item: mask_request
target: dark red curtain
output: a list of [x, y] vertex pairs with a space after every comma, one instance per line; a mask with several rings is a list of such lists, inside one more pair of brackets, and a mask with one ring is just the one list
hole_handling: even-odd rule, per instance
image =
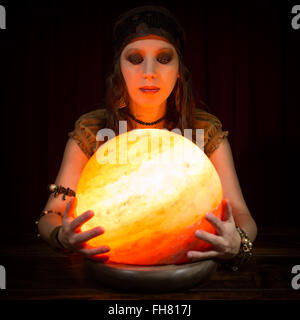
[[[296, 114], [299, 104], [300, 30], [294, 30], [291, 25], [293, 3], [286, 1], [209, 1], [187, 1], [179, 3], [172, 1], [164, 1], [163, 5], [174, 13], [187, 32], [186, 63], [192, 73], [195, 93], [209, 106], [211, 112], [221, 119], [224, 129], [228, 131], [237, 170], [245, 199], [259, 227], [274, 225], [299, 225], [299, 215], [296, 209], [297, 195], [296, 164], [298, 118]], [[142, 4], [163, 4], [159, 1], [83, 1], [33, 0], [29, 1], [1, 1], [6, 10], [7, 29], [0, 31], [1, 85], [2, 141], [3, 175], [2, 184], [6, 191], [2, 199], [2, 224], [11, 232], [33, 232], [34, 220], [40, 213], [48, 199], [47, 184], [53, 182], [58, 172], [68, 137], [67, 133], [72, 130], [76, 119], [82, 114], [91, 110], [105, 97], [105, 77], [110, 70], [112, 58], [111, 37], [114, 19], [123, 11]]]

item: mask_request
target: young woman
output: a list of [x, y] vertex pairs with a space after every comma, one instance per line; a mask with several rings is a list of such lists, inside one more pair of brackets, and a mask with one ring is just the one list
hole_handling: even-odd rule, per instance
[[251, 247], [257, 233], [257, 228], [244, 200], [235, 169], [231, 151], [226, 132], [222, 130], [221, 122], [216, 117], [197, 106], [193, 96], [190, 74], [183, 61], [183, 53], [185, 34], [178, 22], [167, 9], [156, 6], [143, 6], [131, 10], [120, 16], [114, 28], [114, 70], [107, 79], [107, 92], [105, 108], [95, 110], [83, 115], [76, 121], [74, 130], [70, 132], [63, 159], [55, 184], [64, 187], [65, 193], [64, 198], [51, 194], [38, 223], [40, 235], [53, 246], [72, 250], [90, 258], [103, 261], [108, 257], [104, 254], [111, 249], [105, 246], [94, 248], [88, 247], [86, 241], [101, 234], [106, 231], [100, 226], [84, 232], [80, 232], [80, 227], [94, 215], [92, 211], [84, 212], [74, 219], [73, 212], [76, 207], [76, 198], [71, 197], [69, 190], [75, 190], [83, 168], [88, 160], [101, 144], [96, 138], [97, 131], [104, 127], [113, 129], [119, 135], [119, 120], [127, 120], [127, 130], [146, 128], [172, 129], [199, 128], [204, 129], [204, 150], [218, 172], [223, 187], [224, 199], [224, 216], [222, 220], [209, 213], [205, 217], [216, 228], [217, 235], [198, 230], [194, 236], [212, 244], [212, 250], [203, 252], [193, 251], [187, 252], [191, 260], [212, 259], [235, 262], [234, 258], [243, 259], [251, 253]]

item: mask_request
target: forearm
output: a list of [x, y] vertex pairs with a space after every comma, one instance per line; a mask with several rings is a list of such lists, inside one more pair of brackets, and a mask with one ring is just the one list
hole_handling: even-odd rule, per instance
[[255, 222], [251, 215], [247, 213], [240, 213], [238, 214], [234, 214], [234, 216], [235, 224], [241, 228], [247, 235], [252, 242], [254, 241], [257, 235], [257, 227]]
[[61, 195], [54, 197], [53, 192], [49, 197], [48, 201], [43, 210], [52, 211], [47, 214], [42, 216], [39, 220], [38, 225], [38, 231], [41, 236], [41, 238], [48, 242], [49, 244], [50, 237], [52, 232], [57, 226], [61, 226], [62, 224], [62, 215], [64, 214], [67, 204], [73, 197], [67, 196], [66, 195], [66, 200], [63, 200], [62, 196]]
[[62, 225], [62, 217], [59, 215], [55, 213], [49, 213], [45, 215], [39, 220], [38, 227], [38, 231], [43, 239], [49, 243], [51, 233], [56, 227]]

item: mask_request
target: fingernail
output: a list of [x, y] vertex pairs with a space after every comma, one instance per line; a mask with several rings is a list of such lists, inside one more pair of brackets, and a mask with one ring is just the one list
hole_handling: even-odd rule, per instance
[[94, 214], [94, 212], [90, 210], [85, 213], [90, 217], [92, 217]]
[[99, 234], [100, 234], [104, 233], [104, 229], [101, 227], [97, 227], [97, 230]]
[[187, 256], [188, 258], [192, 258], [193, 257], [192, 253], [189, 253], [188, 251]]

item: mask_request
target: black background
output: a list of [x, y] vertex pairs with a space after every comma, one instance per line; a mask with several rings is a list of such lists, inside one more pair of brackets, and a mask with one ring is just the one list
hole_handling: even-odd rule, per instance
[[150, 4], [163, 5], [173, 12], [185, 29], [187, 34], [185, 61], [193, 76], [194, 89], [198, 97], [208, 104], [211, 112], [221, 119], [224, 130], [229, 130], [229, 139], [244, 196], [251, 212], [260, 230], [269, 226], [299, 226], [298, 183], [298, 125], [300, 57], [300, 30], [294, 30], [290, 24], [293, 17], [291, 10], [297, 1], [200, 1], [163, 1], [91, 1], [45, 0], [17, 1], [0, 1], [6, 9], [7, 29], [0, 31], [0, 77], [1, 93], [0, 97], [2, 140], [2, 186], [6, 190], [2, 194], [1, 229], [12, 234], [33, 232], [35, 218], [39, 216], [48, 198], [47, 184], [54, 182], [59, 169], [68, 135], [79, 115], [94, 109], [94, 105], [104, 98], [104, 81], [112, 62], [111, 34], [114, 21], [121, 12], [139, 5]]

